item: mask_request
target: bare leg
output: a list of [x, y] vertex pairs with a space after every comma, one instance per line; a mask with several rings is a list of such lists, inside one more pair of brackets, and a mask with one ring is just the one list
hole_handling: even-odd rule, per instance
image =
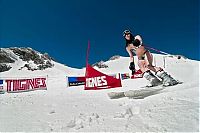
[[146, 66], [146, 61], [144, 60], [138, 60], [138, 65], [140, 69], [143, 73], [149, 70]]
[[146, 61], [146, 65], [148, 69], [152, 70], [153, 72], [157, 72], [162, 70], [162, 68], [158, 67], [152, 65], [153, 60], [153, 56], [148, 50], [145, 55], [146, 56], [146, 60], [144, 61]]
[[147, 68], [155, 72], [158, 77], [162, 79], [163, 85], [166, 86], [175, 85], [179, 83], [162, 69], [163, 68], [153, 66], [152, 64], [153, 60], [153, 56], [152, 55], [148, 50], [145, 55], [146, 55], [147, 58], [146, 59]]
[[[136, 54], [138, 58], [139, 59], [138, 64], [142, 72], [144, 72], [148, 70], [152, 70], [153, 72], [157, 72], [162, 70], [162, 68], [158, 67], [152, 65], [153, 61], [153, 57], [151, 53], [147, 50], [146, 50], [144, 46], [139, 47], [136, 51]], [[145, 54], [145, 58], [143, 57]]]
[[149, 82], [149, 84], [147, 86], [149, 87], [156, 86], [162, 83], [160, 81], [154, 74], [153, 75], [147, 66], [146, 68], [146, 61], [144, 60], [138, 60], [138, 65], [141, 70], [143, 73], [144, 78], [146, 78]]

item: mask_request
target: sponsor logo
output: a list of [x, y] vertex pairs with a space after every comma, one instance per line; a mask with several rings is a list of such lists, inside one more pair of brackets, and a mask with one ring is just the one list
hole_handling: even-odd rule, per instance
[[75, 86], [84, 85], [85, 83], [85, 81], [81, 81], [83, 82], [69, 82], [68, 85], [71, 86]]
[[0, 80], [0, 91], [3, 91], [3, 80]]
[[99, 87], [108, 85], [107, 81], [106, 80], [106, 76], [100, 76], [96, 77], [86, 78], [86, 87]]
[[46, 89], [47, 85], [46, 87], [46, 78], [34, 78], [32, 79], [28, 79], [12, 80], [5, 80], [5, 81], [7, 85], [7, 92], [11, 92], [26, 91], [33, 90], [42, 89]]
[[85, 83], [85, 77], [67, 77], [68, 79], [68, 86], [75, 86], [84, 85]]
[[121, 76], [122, 80], [127, 79], [131, 78], [130, 77], [129, 73], [123, 73], [125, 74], [121, 74]]

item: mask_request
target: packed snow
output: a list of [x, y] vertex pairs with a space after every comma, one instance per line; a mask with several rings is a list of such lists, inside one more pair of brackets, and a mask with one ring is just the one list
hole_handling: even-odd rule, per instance
[[[19, 93], [10, 93], [0, 94], [0, 132], [38, 132], [51, 131], [58, 132], [62, 131], [67, 132], [147, 132], [199, 132], [199, 61], [192, 60], [183, 58], [179, 59], [175, 57], [170, 57], [163, 55], [154, 54], [155, 65], [163, 67], [163, 68], [176, 79], [183, 82], [182, 84], [166, 88], [158, 93], [147, 96], [141, 99], [130, 99], [126, 97], [118, 99], [110, 99], [107, 94], [110, 92], [118, 92], [132, 90], [139, 90], [148, 83], [144, 78], [138, 79], [130, 79], [122, 80], [122, 87], [104, 90], [84, 90], [84, 86], [68, 87], [67, 83], [66, 76], [84, 76], [85, 72], [85, 69], [79, 69], [71, 68], [61, 64], [54, 62], [54, 67], [43, 70], [30, 71], [26, 70], [17, 70], [25, 64], [18, 57], [14, 57], [19, 61], [11, 64], [13, 68], [9, 71], [0, 73], [0, 79], [9, 78], [48, 76], [48, 81], [47, 90], [41, 90]], [[129, 62], [129, 57], [121, 57], [118, 59], [105, 62], [108, 68], [95, 68], [100, 71], [108, 74], [130, 72], [128, 68]]]

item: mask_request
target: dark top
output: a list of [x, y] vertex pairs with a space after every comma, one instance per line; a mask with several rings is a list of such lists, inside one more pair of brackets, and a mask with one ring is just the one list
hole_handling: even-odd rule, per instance
[[126, 40], [126, 47], [130, 44], [132, 44], [137, 47], [141, 45], [140, 42], [140, 40], [139, 39], [135, 39], [135, 38], [132, 34], [130, 37], [131, 39], [130, 40]]

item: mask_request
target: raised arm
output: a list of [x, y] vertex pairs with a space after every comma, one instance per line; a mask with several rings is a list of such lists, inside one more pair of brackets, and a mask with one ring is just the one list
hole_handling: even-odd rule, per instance
[[134, 74], [136, 70], [135, 71], [135, 67], [134, 58], [132, 52], [131, 52], [129, 47], [126, 47], [126, 49], [130, 57], [130, 63], [129, 68], [132, 72], [132, 76]]

